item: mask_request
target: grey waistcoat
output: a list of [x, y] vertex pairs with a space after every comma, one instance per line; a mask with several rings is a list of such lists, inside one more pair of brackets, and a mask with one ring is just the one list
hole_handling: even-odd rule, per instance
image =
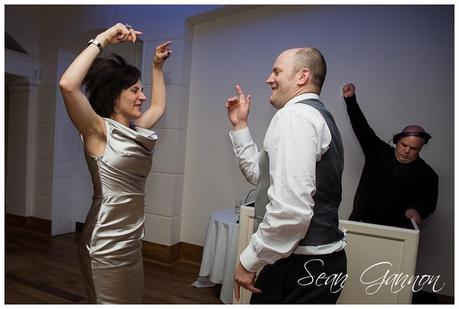
[[[320, 161], [316, 162], [316, 191], [313, 197], [314, 203], [313, 211], [314, 213], [308, 230], [306, 234], [299, 244], [301, 246], [315, 246], [333, 243], [343, 238], [343, 233], [338, 228], [339, 221], [338, 216], [338, 210], [341, 200], [342, 189], [341, 184], [341, 180], [344, 162], [343, 155], [343, 148], [340, 133], [330, 112], [326, 110], [324, 106], [320, 101], [313, 99], [308, 99], [295, 104], [307, 104], [318, 110], [323, 116], [331, 134], [331, 142], [328, 149], [321, 157]], [[270, 185], [269, 166], [269, 156], [264, 149], [260, 152], [259, 165], [259, 177], [256, 189], [255, 210], [255, 218], [254, 231], [256, 231], [264, 216], [266, 211], [266, 206], [271, 202], [268, 198], [267, 192]], [[303, 158], [299, 157], [296, 159], [300, 160]]]

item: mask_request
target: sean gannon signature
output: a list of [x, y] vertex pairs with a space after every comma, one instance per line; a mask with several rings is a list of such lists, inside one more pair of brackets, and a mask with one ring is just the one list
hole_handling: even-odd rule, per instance
[[[440, 292], [445, 286], [444, 282], [437, 287], [440, 276], [428, 275], [412, 275], [401, 273], [390, 273], [393, 264], [389, 262], [379, 262], [365, 269], [360, 276], [360, 283], [366, 287], [365, 291], [368, 295], [372, 295], [378, 292], [385, 286], [389, 286], [392, 293], [397, 293], [406, 287], [410, 287], [414, 293], [420, 291], [424, 286], [432, 285], [433, 292]], [[307, 275], [299, 279], [297, 283], [302, 286], [314, 285], [319, 286], [329, 286], [330, 293], [338, 293], [343, 289], [348, 276], [347, 274], [327, 274], [323, 272], [317, 276], [313, 276], [308, 268], [309, 263], [321, 263], [322, 267], [324, 263], [322, 259], [313, 259], [308, 261], [303, 265]], [[377, 277], [375, 278], [375, 273]]]

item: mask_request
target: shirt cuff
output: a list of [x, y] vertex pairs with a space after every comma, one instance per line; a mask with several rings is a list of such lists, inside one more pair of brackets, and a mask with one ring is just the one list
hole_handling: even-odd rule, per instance
[[354, 95], [352, 96], [347, 98], [343, 97], [346, 103], [347, 104], [352, 103], [350, 104], [354, 103], [358, 103], [356, 101], [356, 95]]
[[262, 270], [263, 266], [267, 265], [268, 263], [262, 260], [258, 259], [255, 252], [252, 249], [250, 245], [241, 253], [240, 257], [240, 261], [244, 268], [250, 272], [258, 272], [261, 268]]
[[248, 127], [245, 127], [245, 128], [237, 130], [233, 130], [229, 132], [230, 137], [234, 145], [240, 145], [248, 143], [252, 141], [252, 138]]

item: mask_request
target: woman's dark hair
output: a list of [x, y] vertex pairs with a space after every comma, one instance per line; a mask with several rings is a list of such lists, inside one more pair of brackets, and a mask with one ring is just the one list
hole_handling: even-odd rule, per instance
[[90, 68], [83, 81], [89, 101], [92, 107], [97, 114], [102, 117], [110, 117], [114, 112], [114, 105], [115, 101], [119, 96], [123, 90], [127, 89], [134, 84], [140, 79], [141, 73], [139, 69], [127, 63], [121, 56], [114, 54], [110, 54], [106, 56], [100, 56], [95, 59]]

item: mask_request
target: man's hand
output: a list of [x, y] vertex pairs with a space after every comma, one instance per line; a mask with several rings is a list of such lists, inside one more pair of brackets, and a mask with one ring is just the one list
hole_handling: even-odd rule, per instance
[[410, 219], [414, 219], [417, 224], [420, 224], [422, 222], [422, 218], [419, 213], [418, 213], [416, 209], [412, 208], [405, 210], [405, 214], [406, 218]]
[[246, 96], [239, 85], [236, 85], [237, 96], [233, 97], [227, 99], [225, 105], [227, 109], [229, 119], [235, 130], [241, 129], [247, 127], [247, 120], [250, 108], [251, 99], [250, 95]]
[[345, 84], [342, 88], [342, 93], [344, 98], [348, 98], [354, 96], [355, 94], [355, 86], [351, 83], [347, 83], [349, 84]]
[[240, 297], [240, 286], [251, 291], [253, 293], [260, 293], [263, 292], [259, 289], [255, 288], [254, 284], [256, 276], [256, 273], [250, 272], [245, 269], [240, 262], [239, 262], [235, 270], [235, 279], [234, 291], [236, 300], [239, 301]]

